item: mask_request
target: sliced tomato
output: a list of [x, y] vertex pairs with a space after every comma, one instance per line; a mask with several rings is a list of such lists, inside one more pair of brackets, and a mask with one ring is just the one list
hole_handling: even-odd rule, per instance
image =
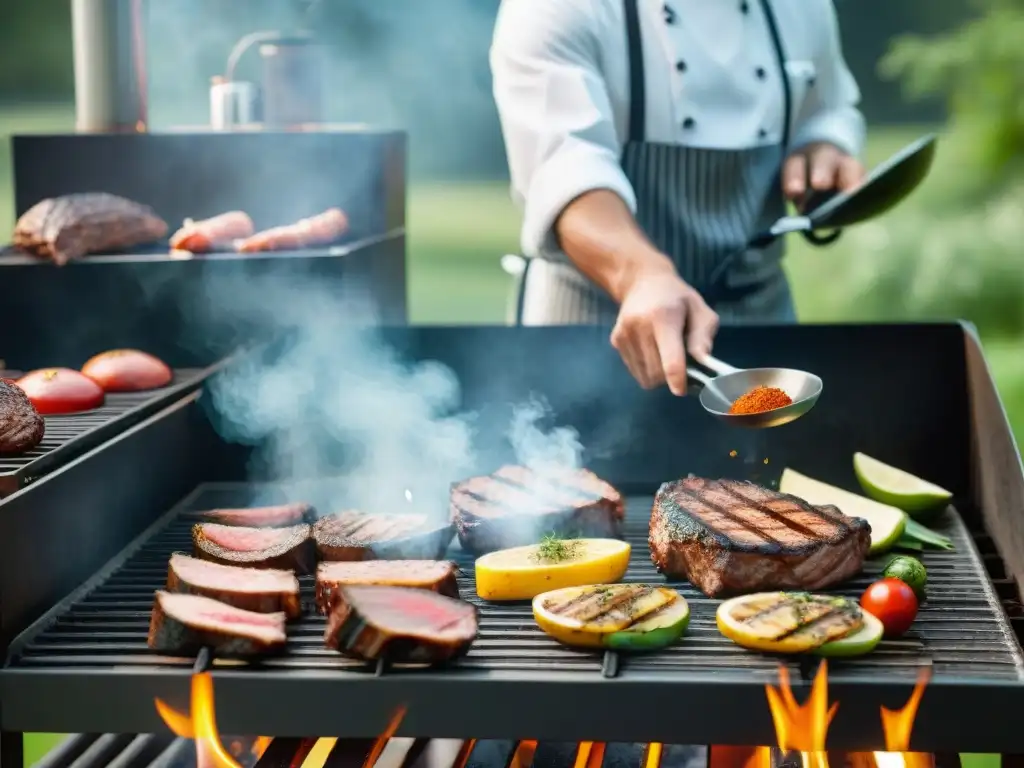
[[102, 353], [90, 359], [82, 368], [82, 373], [97, 383], [105, 392], [131, 392], [155, 389], [166, 386], [172, 381], [173, 375], [172, 370], [158, 358], [141, 351], [129, 349], [120, 349]]
[[33, 405], [40, 414], [47, 415], [76, 413], [93, 409], [103, 405], [105, 395], [102, 389], [96, 382], [77, 371], [65, 368], [52, 368], [38, 370], [28, 373], [15, 383], [24, 391]]
[[860, 602], [862, 609], [880, 620], [884, 628], [885, 637], [890, 638], [901, 636], [909, 629], [916, 617], [918, 609], [918, 603], [915, 593], [906, 583], [894, 578], [885, 578], [870, 585], [863, 594]]

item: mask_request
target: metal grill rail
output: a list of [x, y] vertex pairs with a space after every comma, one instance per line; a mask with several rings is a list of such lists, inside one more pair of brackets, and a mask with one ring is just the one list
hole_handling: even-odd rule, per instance
[[[244, 503], [252, 496], [248, 486], [201, 486], [181, 507], [168, 515], [162, 528], [54, 615], [52, 623], [36, 636], [26, 638], [9, 664], [24, 669], [62, 670], [166, 666], [190, 669], [193, 660], [154, 655], [145, 647], [153, 591], [163, 587], [170, 553], [191, 550], [191, 520], [180, 512]], [[1024, 669], [1020, 649], [965, 526], [956, 512], [950, 510], [937, 528], [953, 540], [956, 551], [929, 551], [921, 555], [929, 574], [928, 596], [910, 633], [901, 639], [883, 641], [875, 652], [859, 659], [833, 662], [830, 680], [899, 676], [911, 682], [921, 666], [932, 666], [934, 674], [1014, 681], [1024, 680]], [[719, 634], [714, 623], [718, 601], [709, 599], [686, 582], [670, 582], [691, 604], [691, 622], [686, 638], [662, 652], [609, 659], [601, 654], [566, 648], [537, 629], [528, 603], [492, 604], [476, 599], [471, 559], [455, 547], [451, 554], [463, 570], [458, 583], [463, 598], [480, 606], [480, 637], [458, 667], [486, 671], [546, 672], [555, 670], [610, 674], [635, 671], [677, 674], [698, 671], [739, 673], [769, 682], [777, 677], [778, 659], [742, 650]], [[313, 577], [301, 577], [305, 614], [290, 626], [287, 654], [262, 662], [262, 669], [376, 671], [360, 662], [348, 659], [323, 647], [324, 621], [313, 607]], [[651, 498], [633, 498], [627, 503], [627, 537], [633, 550], [626, 580], [630, 582], [664, 582], [649, 560], [646, 523]], [[880, 574], [885, 561], [869, 560], [863, 574], [837, 591], [854, 599]], [[396, 665], [384, 674], [402, 674], [403, 665]], [[793, 661], [793, 674], [804, 671]]]
[[[44, 439], [34, 450], [21, 455], [0, 457], [0, 498], [11, 494], [117, 434], [133, 426], [173, 400], [199, 387], [213, 369], [182, 369], [174, 371], [172, 383], [160, 389], [134, 393], [112, 393], [107, 395], [104, 405], [99, 408], [77, 414], [45, 416], [46, 428]], [[21, 374], [11, 371], [0, 371], [0, 377], [16, 378]]]

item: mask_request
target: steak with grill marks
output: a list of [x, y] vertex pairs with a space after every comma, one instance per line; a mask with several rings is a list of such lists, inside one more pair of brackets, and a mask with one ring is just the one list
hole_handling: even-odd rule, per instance
[[454, 563], [447, 561], [417, 560], [371, 560], [358, 562], [323, 562], [318, 566], [316, 576], [316, 603], [321, 613], [326, 613], [332, 604], [334, 595], [340, 587], [348, 585], [367, 585], [392, 586], [427, 589], [449, 597], [458, 598], [459, 594], [456, 576], [458, 569]]
[[870, 546], [870, 527], [864, 519], [846, 516], [832, 505], [815, 506], [793, 496], [766, 489], [749, 482], [691, 477], [663, 484], [656, 495], [650, 519], [649, 542], [653, 563], [669, 578], [686, 578], [709, 597], [779, 589], [818, 590], [852, 577], [860, 571]]
[[545, 535], [606, 538], [620, 538], [624, 509], [623, 497], [616, 489], [587, 470], [555, 469], [539, 472], [523, 466], [507, 465], [490, 475], [474, 477], [454, 485], [451, 494], [451, 514], [462, 547], [472, 553], [481, 554], [501, 549], [534, 544]]
[[328, 618], [325, 636], [325, 645], [346, 655], [369, 661], [383, 659], [394, 662], [433, 663], [448, 661], [463, 655], [468, 651], [477, 634], [477, 609], [472, 604], [427, 590], [398, 587], [349, 585], [340, 587], [335, 595]]
[[262, 569], [230, 566], [191, 557], [181, 553], [174, 553], [170, 559], [166, 588], [168, 592], [205, 596], [241, 609], [262, 613], [284, 612], [289, 618], [298, 618], [301, 614], [300, 586], [295, 574], [289, 570]]
[[328, 561], [391, 560], [425, 559], [434, 560], [442, 558], [453, 537], [451, 523], [433, 523], [425, 515], [411, 514], [393, 515], [360, 513], [355, 511], [347, 511], [321, 518], [314, 524], [313, 535], [319, 559]]
[[155, 596], [147, 642], [149, 648], [163, 653], [189, 656], [196, 655], [206, 646], [215, 656], [244, 658], [268, 654], [282, 650], [286, 645], [285, 613], [256, 613], [230, 606], [206, 597], [158, 591]]
[[246, 508], [230, 508], [207, 510], [192, 515], [206, 521], [230, 526], [253, 527], [286, 527], [312, 521], [315, 515], [313, 508], [308, 503], [297, 502], [280, 505]]
[[43, 439], [45, 431], [45, 420], [37, 411], [23, 390], [12, 380], [0, 378], [0, 455], [18, 455], [30, 451], [39, 445]]
[[38, 203], [21, 216], [15, 227], [12, 243], [23, 250], [61, 265], [90, 253], [104, 253], [121, 250], [165, 238], [168, 232], [168, 225], [150, 207], [107, 193], [80, 193], [44, 200]]
[[310, 526], [305, 524], [281, 528], [263, 528], [232, 526], [210, 523], [200, 523], [193, 526], [192, 534], [195, 553], [199, 558], [227, 565], [289, 570], [304, 573], [310, 572], [314, 560], [310, 535]]

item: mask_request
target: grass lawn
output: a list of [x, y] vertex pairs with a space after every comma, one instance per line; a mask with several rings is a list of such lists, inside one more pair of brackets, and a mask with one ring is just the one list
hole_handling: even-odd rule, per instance
[[[506, 184], [499, 183], [413, 185], [409, 201], [409, 298], [412, 321], [419, 323], [500, 323], [504, 320], [510, 282], [498, 266], [501, 254], [518, 251], [518, 216], [508, 197]], [[834, 295], [845, 288], [828, 277], [833, 260], [857, 258], [856, 248], [843, 239], [826, 252], [807, 247], [802, 240], [791, 239], [788, 267], [801, 317], [809, 321], [835, 320]], [[0, 109], [0, 124], [5, 132], [24, 133], [71, 130], [73, 123], [72, 111], [65, 106], [24, 109]], [[1024, 359], [1019, 342], [1007, 341], [986, 346], [1000, 383], [1024, 381]], [[885, 158], [920, 132], [908, 129], [874, 131], [867, 153], [870, 164]], [[9, 158], [5, 147], [0, 147], [0, 232], [9, 232], [13, 225]], [[32, 765], [59, 740], [59, 736], [37, 734], [26, 736], [26, 765]], [[1024, 415], [1024, 387], [1008, 386], [1002, 390], [1012, 395], [1006, 402], [1012, 414]], [[998, 768], [998, 756], [964, 755], [964, 768]]]

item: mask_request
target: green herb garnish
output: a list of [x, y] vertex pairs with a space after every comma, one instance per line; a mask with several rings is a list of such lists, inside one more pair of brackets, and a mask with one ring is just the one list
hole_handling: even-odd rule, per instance
[[582, 542], [577, 539], [562, 539], [553, 533], [545, 536], [537, 546], [536, 551], [532, 557], [536, 563], [559, 563], [574, 559], [581, 554]]

